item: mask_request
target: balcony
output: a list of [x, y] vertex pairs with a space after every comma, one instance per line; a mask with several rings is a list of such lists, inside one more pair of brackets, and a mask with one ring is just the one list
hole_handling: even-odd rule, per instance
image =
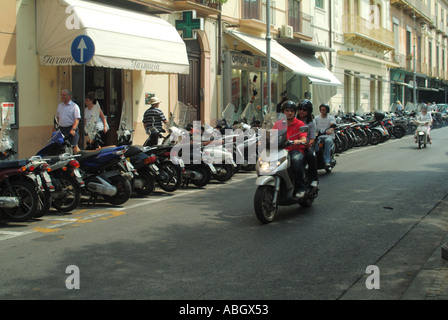
[[345, 41], [349, 42], [355, 45], [375, 51], [383, 53], [386, 51], [394, 50], [394, 39], [393, 32], [371, 23], [371, 21], [364, 19], [358, 15], [343, 15], [343, 30]]
[[221, 10], [219, 5], [220, 4], [212, 0], [175, 0], [174, 2], [176, 10], [184, 11], [189, 10], [196, 10], [198, 16], [205, 17], [219, 14]]
[[431, 16], [430, 11], [428, 5], [426, 5], [420, 0], [390, 0], [390, 4], [405, 12], [408, 15], [412, 17], [414, 13], [415, 14], [417, 19], [423, 20], [427, 22], [431, 22]]
[[307, 40], [311, 40], [313, 37], [314, 29], [313, 20], [312, 16], [299, 11], [288, 11], [288, 24], [293, 27], [294, 37], [303, 39]]

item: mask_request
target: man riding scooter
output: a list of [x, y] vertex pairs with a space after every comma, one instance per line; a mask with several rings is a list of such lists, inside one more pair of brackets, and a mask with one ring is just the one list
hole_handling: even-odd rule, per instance
[[[328, 114], [330, 110], [329, 104], [321, 104], [319, 107], [320, 115], [315, 117], [316, 128], [316, 132], [319, 134], [318, 139], [319, 141], [323, 140], [324, 144], [323, 156], [325, 164], [325, 169], [331, 170], [331, 150], [334, 144], [334, 140], [335, 136], [334, 128], [331, 128], [331, 124], [336, 124], [336, 121], [334, 117]], [[316, 143], [316, 153], [319, 149], [319, 143]]]
[[[307, 141], [307, 132], [300, 132], [300, 127], [305, 126], [304, 122], [295, 118], [297, 107], [293, 101], [287, 100], [281, 106], [281, 111], [285, 114], [287, 123], [287, 139], [293, 141], [293, 145], [289, 146], [285, 148], [289, 153], [295, 181], [294, 182], [296, 190], [295, 197], [299, 199], [305, 197], [306, 186], [303, 180], [304, 172], [304, 164], [303, 166], [305, 145]], [[272, 129], [278, 129], [278, 123], [276, 123]]]
[[[433, 119], [430, 113], [427, 112], [427, 106], [422, 104], [421, 111], [417, 116], [415, 119], [418, 121], [423, 122], [425, 127], [426, 127], [427, 132], [426, 132], [428, 139], [429, 143], [432, 144], [432, 139], [430, 135], [430, 130], [433, 120]], [[417, 143], [417, 137], [418, 127], [414, 135], [415, 139], [415, 143]]]

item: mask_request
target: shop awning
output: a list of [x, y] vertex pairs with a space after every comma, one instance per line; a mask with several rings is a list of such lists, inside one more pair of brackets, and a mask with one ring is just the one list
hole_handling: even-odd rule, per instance
[[[321, 70], [307, 63], [299, 57], [281, 45], [276, 40], [271, 40], [271, 59], [275, 61], [293, 73], [303, 76], [310, 77], [323, 81], [331, 81], [331, 78], [326, 74], [322, 74]], [[259, 54], [266, 55], [266, 40], [261, 38], [235, 31], [226, 30], [226, 32], [237, 40], [243, 43], [254, 50]]]
[[100, 4], [85, 1], [73, 0], [38, 0], [37, 5], [37, 51], [41, 65], [51, 66], [72, 65], [77, 65], [71, 54], [71, 44], [78, 35], [87, 35], [93, 40], [95, 51], [93, 59], [85, 65], [135, 70], [144, 70], [157, 73], [172, 73], [189, 74], [189, 64], [185, 44], [173, 25], [158, 17]]
[[342, 87], [343, 85], [330, 70], [327, 69], [315, 56], [309, 55], [301, 55], [300, 58], [313, 67], [320, 71], [320, 73], [330, 79], [330, 81], [324, 81], [311, 77], [309, 77], [310, 83], [314, 85], [320, 85], [329, 86]]

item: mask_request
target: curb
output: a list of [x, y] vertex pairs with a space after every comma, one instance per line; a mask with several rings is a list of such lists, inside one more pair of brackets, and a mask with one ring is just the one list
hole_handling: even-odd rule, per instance
[[441, 255], [443, 259], [448, 260], [448, 242], [443, 245], [442, 244], [441, 251]]

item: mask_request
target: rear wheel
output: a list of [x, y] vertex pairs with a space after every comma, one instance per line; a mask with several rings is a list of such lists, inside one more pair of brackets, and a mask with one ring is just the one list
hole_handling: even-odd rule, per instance
[[402, 138], [405, 134], [406, 132], [404, 128], [400, 126], [394, 126], [393, 130], [393, 134], [395, 138]]
[[111, 184], [116, 187], [117, 187], [117, 193], [113, 196], [109, 196], [103, 195], [104, 199], [111, 204], [115, 205], [119, 205], [123, 204], [128, 201], [131, 195], [132, 189], [131, 185], [128, 179], [120, 175], [118, 175], [111, 178], [109, 178], [110, 184]]
[[272, 222], [277, 214], [278, 210], [278, 202], [274, 204], [273, 201], [275, 190], [274, 186], [259, 186], [256, 191], [254, 198], [254, 206], [256, 217], [263, 223], [268, 223]]
[[227, 164], [222, 164], [220, 165], [215, 165], [215, 166], [220, 172], [215, 175], [214, 176], [215, 179], [221, 182], [223, 182], [227, 181], [231, 179], [234, 173], [234, 169], [233, 165]]
[[198, 173], [202, 175], [202, 178], [198, 180], [196, 180], [192, 179], [191, 182], [195, 185], [199, 187], [203, 187], [210, 183], [211, 177], [211, 173], [208, 167], [202, 166], [198, 166], [193, 169], [194, 170], [198, 172]]
[[134, 190], [137, 194], [142, 195], [148, 195], [152, 193], [154, 191], [155, 187], [155, 183], [153, 175], [149, 172], [147, 170], [140, 170], [138, 171], [139, 179], [140, 177], [143, 181], [143, 186], [140, 188], [134, 188]]
[[26, 221], [34, 217], [38, 209], [38, 195], [35, 187], [32, 183], [25, 181], [19, 180], [9, 182], [13, 191], [12, 193], [5, 185], [1, 187], [5, 189], [1, 191], [1, 196], [15, 196], [19, 197], [19, 206], [15, 208], [3, 208], [1, 211], [3, 217], [8, 220], [16, 222], [21, 222]]
[[372, 130], [372, 135], [370, 140], [370, 144], [375, 145], [379, 144], [382, 140], [382, 133], [377, 130]]
[[57, 178], [61, 186], [61, 191], [64, 195], [62, 197], [52, 200], [52, 206], [57, 210], [63, 212], [68, 212], [73, 210], [79, 206], [81, 199], [81, 191], [77, 181], [73, 177], [69, 176], [61, 176]]
[[182, 180], [182, 172], [180, 167], [170, 161], [164, 161], [159, 164], [159, 176], [157, 181], [160, 188], [168, 192], [173, 192], [177, 190], [181, 186]]

